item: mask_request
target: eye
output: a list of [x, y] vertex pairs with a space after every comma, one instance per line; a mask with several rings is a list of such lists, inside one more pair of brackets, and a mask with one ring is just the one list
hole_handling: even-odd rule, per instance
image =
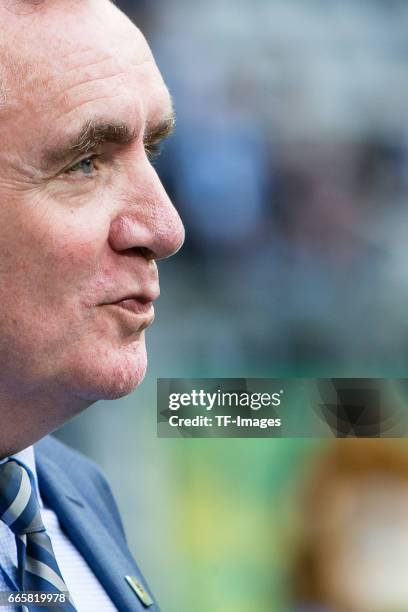
[[87, 176], [92, 176], [95, 170], [96, 170], [95, 166], [95, 162], [96, 156], [91, 156], [78, 162], [67, 170], [67, 173], [78, 173], [80, 172]]

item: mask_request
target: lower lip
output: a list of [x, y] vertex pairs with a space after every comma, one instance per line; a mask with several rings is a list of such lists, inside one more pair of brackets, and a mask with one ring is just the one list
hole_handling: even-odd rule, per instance
[[127, 323], [130, 324], [131, 328], [138, 332], [141, 332], [149, 327], [153, 323], [155, 316], [153, 304], [151, 302], [145, 303], [130, 299], [111, 304], [113, 306], [127, 319]]
[[113, 305], [117, 306], [125, 310], [137, 315], [145, 315], [145, 316], [154, 314], [154, 310], [152, 302], [148, 302], [144, 303], [134, 299], [127, 299], [120, 302], [114, 303]]

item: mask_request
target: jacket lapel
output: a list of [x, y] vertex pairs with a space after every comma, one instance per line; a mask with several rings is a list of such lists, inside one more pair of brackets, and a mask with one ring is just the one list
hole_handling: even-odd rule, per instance
[[[50, 508], [55, 511], [62, 526], [69, 538], [87, 562], [117, 608], [122, 612], [129, 612], [146, 611], [135, 592], [126, 581], [125, 576], [134, 576], [139, 583], [144, 583], [137, 567], [128, 556], [124, 554], [112, 535], [96, 514], [88, 505], [86, 500], [74, 486], [71, 481], [60, 467], [41, 453], [37, 452], [37, 468], [40, 491]], [[151, 612], [158, 611], [157, 605], [146, 608]]]

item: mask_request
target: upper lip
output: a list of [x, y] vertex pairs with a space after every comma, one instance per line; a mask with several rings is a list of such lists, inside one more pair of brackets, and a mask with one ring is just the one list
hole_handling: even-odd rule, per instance
[[133, 300], [145, 304], [153, 303], [160, 295], [160, 288], [158, 272], [156, 262], [152, 260], [146, 267], [124, 271], [120, 274], [116, 274], [112, 272], [112, 278], [116, 278], [116, 283], [107, 288], [103, 304], [116, 304], [128, 300]]

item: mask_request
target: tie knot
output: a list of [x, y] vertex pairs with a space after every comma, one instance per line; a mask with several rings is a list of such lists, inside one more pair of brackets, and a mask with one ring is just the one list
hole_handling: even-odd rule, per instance
[[15, 460], [10, 460], [0, 465], [0, 520], [4, 522], [13, 532], [16, 535], [39, 532], [45, 529], [41, 518], [38, 500], [34, 490], [33, 490], [28, 470]]

